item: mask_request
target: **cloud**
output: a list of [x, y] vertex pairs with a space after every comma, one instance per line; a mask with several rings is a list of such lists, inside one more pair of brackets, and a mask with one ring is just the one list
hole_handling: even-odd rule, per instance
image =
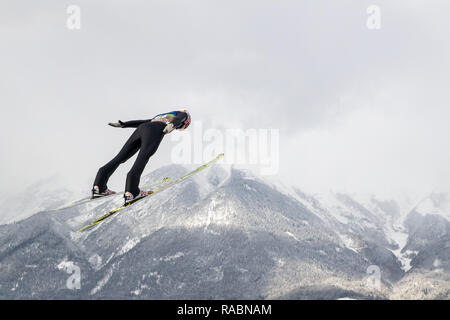
[[[24, 184], [59, 171], [78, 188], [88, 188], [97, 168], [114, 156], [132, 131], [107, 128], [109, 121], [150, 118], [157, 113], [171, 110], [175, 106], [187, 106], [194, 119], [219, 128], [279, 128], [281, 143], [280, 159], [293, 181], [308, 181], [309, 185], [324, 185], [328, 182], [336, 187], [381, 190], [385, 184], [403, 190], [441, 187], [448, 179], [448, 150], [444, 146], [450, 135], [445, 120], [449, 116], [446, 105], [449, 46], [445, 31], [450, 27], [446, 17], [450, 4], [441, 2], [437, 5], [415, 1], [402, 2], [380, 1], [382, 28], [377, 31], [368, 30], [366, 25], [368, 1], [330, 1], [317, 2], [305, 1], [247, 1], [243, 2], [181, 1], [105, 1], [77, 1], [81, 9], [82, 27], [78, 32], [66, 29], [66, 4], [53, 1], [41, 1], [38, 6], [22, 1], [1, 5], [0, 16], [0, 67], [1, 127], [0, 147], [3, 151], [0, 172], [3, 190], [19, 190]], [[169, 162], [171, 143], [162, 144], [147, 170]], [[113, 176], [111, 183], [121, 188], [129, 163]]]

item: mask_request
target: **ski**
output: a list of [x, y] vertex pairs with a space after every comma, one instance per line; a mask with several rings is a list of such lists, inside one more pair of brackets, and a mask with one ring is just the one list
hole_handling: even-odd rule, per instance
[[[83, 198], [83, 199], [64, 205], [52, 210], [54, 211], [63, 209], [67, 209], [81, 204], [89, 202], [94, 200], [101, 199], [117, 195], [125, 194], [123, 190], [122, 192], [116, 193], [110, 195], [92, 198], [92, 197]], [[161, 185], [161, 184], [170, 180], [170, 177], [165, 177], [160, 180], [153, 183], [147, 186], [146, 187], [146, 188], [150, 188]]]
[[223, 152], [210, 161], [200, 166], [194, 170], [168, 183], [154, 189], [147, 191], [147, 195], [126, 202], [121, 206], [117, 208], [112, 210], [106, 214], [101, 217], [78, 230], [77, 233], [93, 227], [109, 217], [122, 210], [143, 199], [149, 196], [167, 189], [176, 184], [183, 181], [188, 178], [206, 168], [220, 159], [224, 156]]

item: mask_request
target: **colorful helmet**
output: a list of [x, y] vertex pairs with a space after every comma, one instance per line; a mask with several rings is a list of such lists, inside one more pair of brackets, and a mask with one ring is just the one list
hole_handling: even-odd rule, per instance
[[182, 128], [185, 129], [190, 125], [191, 121], [191, 117], [188, 111], [186, 110], [182, 111], [185, 112], [187, 115], [187, 117], [183, 123]]

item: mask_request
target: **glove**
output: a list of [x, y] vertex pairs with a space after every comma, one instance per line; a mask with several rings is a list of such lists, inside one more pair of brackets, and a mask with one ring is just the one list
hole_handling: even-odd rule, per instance
[[174, 130], [174, 126], [173, 123], [168, 123], [170, 124], [167, 124], [163, 131], [165, 134], [169, 133]]
[[119, 119], [117, 123], [109, 123], [107, 124], [113, 127], [122, 128], [126, 127], [125, 126], [124, 123], [120, 120]]

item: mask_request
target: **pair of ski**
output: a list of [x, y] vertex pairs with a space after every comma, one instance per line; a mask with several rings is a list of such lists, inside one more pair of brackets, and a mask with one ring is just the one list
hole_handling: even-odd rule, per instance
[[[81, 204], [93, 201], [93, 200], [102, 199], [113, 196], [124, 194], [124, 190], [122, 192], [110, 194], [110, 195], [98, 197], [93, 197], [95, 198], [90, 197], [84, 198], [80, 200], [73, 202], [70, 203], [66, 205], [61, 206], [52, 210], [54, 211], [58, 210], [67, 209]], [[148, 188], [153, 188], [158, 186], [170, 180], [170, 177], [164, 177], [164, 178], [145, 187]]]
[[[151, 190], [146, 191], [146, 195], [126, 202], [121, 206], [110, 211], [104, 215], [94, 221], [83, 227], [76, 232], [81, 232], [85, 230], [89, 229], [95, 226], [114, 214], [149, 196], [167, 189], [176, 184], [183, 181], [204, 169], [210, 166], [224, 156], [223, 152], [210, 161], [200, 166], [194, 170], [178, 178], [173, 180], [170, 182], [156, 187]], [[162, 180], [167, 179], [166, 177]], [[161, 182], [160, 180], [157, 184]]]

